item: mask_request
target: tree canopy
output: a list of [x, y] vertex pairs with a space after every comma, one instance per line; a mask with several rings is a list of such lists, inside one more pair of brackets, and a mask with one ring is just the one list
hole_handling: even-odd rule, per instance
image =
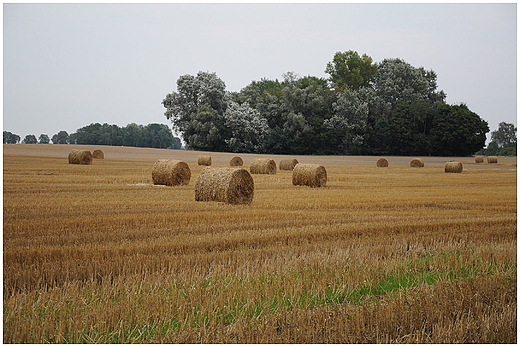
[[356, 51], [336, 52], [331, 62], [327, 63], [325, 72], [329, 74], [328, 79], [311, 76], [302, 77], [292, 72], [284, 73], [282, 81], [263, 78], [258, 81], [253, 81], [238, 92], [229, 93], [225, 89], [225, 84], [215, 73], [199, 72], [196, 76], [184, 75], [177, 80], [177, 91], [167, 94], [162, 103], [166, 109], [165, 116], [182, 136], [188, 148], [202, 150], [282, 154], [438, 155], [452, 156], [471, 155], [485, 146], [485, 136], [489, 129], [487, 123], [465, 105], [449, 105], [445, 103], [446, 94], [437, 88], [437, 73], [422, 67], [417, 68], [401, 59], [387, 59], [375, 64], [367, 54], [359, 55]]

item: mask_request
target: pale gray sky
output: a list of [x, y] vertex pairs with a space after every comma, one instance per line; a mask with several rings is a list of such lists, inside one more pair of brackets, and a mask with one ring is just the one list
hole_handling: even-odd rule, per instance
[[487, 121], [492, 131], [497, 129], [500, 121], [517, 124], [517, 3], [493, 4], [362, 4], [342, 3], [320, 4], [233, 3], [223, 4], [102, 4], [39, 4], [3, 3], [3, 129], [18, 134], [22, 139], [28, 134], [52, 136], [62, 129], [70, 133], [93, 122], [116, 124], [122, 127], [133, 122], [138, 124], [161, 123], [170, 125], [161, 103], [165, 95], [175, 90], [178, 76], [204, 71], [215, 72], [226, 84], [227, 90], [238, 91], [253, 81], [264, 78], [281, 80], [284, 73], [292, 71], [301, 76], [329, 77], [323, 70], [336, 52], [352, 50], [371, 56], [376, 63], [386, 58], [400, 58], [414, 66], [434, 70], [438, 76], [438, 87], [447, 94], [447, 102], [451, 104], [466, 103], [470, 109]]

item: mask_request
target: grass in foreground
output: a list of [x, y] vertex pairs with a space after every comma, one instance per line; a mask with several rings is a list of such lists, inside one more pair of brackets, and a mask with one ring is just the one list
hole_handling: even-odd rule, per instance
[[161, 187], [151, 185], [151, 162], [107, 160], [97, 161], [91, 166], [68, 165], [65, 158], [4, 157], [4, 343], [418, 343], [516, 343], [516, 169], [470, 169], [461, 174], [446, 174], [439, 168], [327, 166], [329, 181], [325, 189], [292, 186], [290, 172], [280, 172], [276, 175], [255, 175], [255, 197], [250, 207], [194, 201], [193, 186], [201, 168], [191, 162], [192, 180], [187, 187]]

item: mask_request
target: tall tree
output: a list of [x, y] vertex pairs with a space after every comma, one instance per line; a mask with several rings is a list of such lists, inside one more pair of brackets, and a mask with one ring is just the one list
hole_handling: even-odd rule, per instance
[[374, 87], [377, 93], [388, 106], [385, 108], [392, 113], [394, 107], [403, 102], [411, 102], [417, 99], [423, 99], [428, 100], [432, 103], [440, 103], [444, 102], [446, 96], [443, 91], [437, 91], [437, 74], [432, 70], [427, 71], [422, 67], [416, 68], [401, 59], [384, 59], [378, 66], [378, 70], [374, 80]]
[[53, 135], [52, 140], [53, 144], [67, 144], [69, 140], [69, 134], [65, 131], [61, 130], [63, 131], [58, 132], [58, 134]]
[[334, 103], [334, 114], [331, 118], [324, 121], [331, 133], [333, 139], [339, 140], [338, 148], [341, 148], [340, 153], [345, 154], [361, 154], [366, 130], [368, 115], [368, 105], [366, 101], [362, 99], [357, 91], [347, 89], [340, 94], [336, 103]]
[[372, 62], [372, 58], [364, 54], [361, 57], [356, 51], [350, 51], [344, 52], [336, 52], [333, 58], [332, 62], [327, 63], [325, 72], [330, 75], [330, 81], [332, 86], [336, 91], [341, 92], [347, 89], [351, 89], [356, 90], [362, 87], [368, 87], [372, 81], [377, 71], [377, 65]]
[[469, 156], [480, 150], [484, 147], [486, 139], [486, 134], [489, 130], [488, 123], [473, 112], [465, 104], [455, 105], [439, 104], [432, 121], [431, 138], [432, 155], [445, 156]]
[[[223, 116], [227, 106], [227, 96], [225, 88], [225, 83], [214, 73], [204, 72], [200, 71], [197, 76], [185, 75], [180, 77], [177, 81], [177, 91], [166, 95], [162, 103], [166, 110], [165, 115], [172, 123], [175, 131], [182, 134], [184, 140], [188, 147], [196, 149], [221, 150], [225, 144], [221, 132], [225, 131], [223, 124], [224, 121]], [[198, 129], [207, 133], [205, 134], [197, 134]], [[201, 119], [205, 122], [212, 122], [212, 124], [201, 124]]]
[[234, 152], [257, 153], [262, 153], [266, 146], [266, 142], [269, 131], [267, 119], [261, 116], [260, 112], [250, 107], [247, 102], [241, 105], [231, 101], [225, 113], [225, 125], [230, 133], [229, 137], [226, 142], [230, 151]]
[[494, 141], [500, 149], [505, 148], [512, 147], [516, 148], [517, 144], [517, 127], [514, 126], [514, 124], [503, 122], [499, 123], [499, 128], [495, 131], [491, 132], [491, 141]]

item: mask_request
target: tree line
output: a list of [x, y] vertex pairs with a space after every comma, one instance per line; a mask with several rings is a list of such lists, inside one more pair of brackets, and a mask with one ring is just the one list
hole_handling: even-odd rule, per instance
[[165, 115], [172, 123], [174, 130], [181, 135], [187, 148], [197, 150], [280, 154], [353, 155], [405, 155], [464, 156], [471, 155], [483, 148], [489, 128], [487, 122], [464, 104], [449, 105], [445, 103], [446, 93], [437, 89], [437, 74], [433, 71], [414, 67], [401, 59], [386, 59], [379, 63], [374, 63], [371, 57], [349, 51], [336, 53], [331, 62], [327, 63], [325, 71], [330, 77], [326, 79], [313, 76], [299, 76], [292, 72], [284, 73], [282, 81], [263, 78], [259, 81], [253, 81], [238, 92], [228, 92], [224, 82], [214, 73], [200, 71], [196, 76], [184, 75], [177, 80], [177, 90], [167, 94], [162, 103], [166, 110]]
[[[34, 143], [49, 144], [51, 140], [53, 144], [74, 144], [97, 145], [123, 146], [181, 149], [181, 141], [178, 137], [174, 137], [170, 129], [167, 125], [163, 124], [152, 123], [145, 126], [131, 123], [124, 127], [120, 127], [114, 124], [113, 125], [96, 123], [91, 123], [90, 125], [77, 129], [75, 133], [69, 134], [65, 131], [61, 131], [49, 138], [47, 134], [41, 134], [38, 139], [33, 135], [26, 135], [23, 142], [27, 144], [36, 144]], [[3, 134], [4, 144], [20, 142], [20, 136], [4, 130]]]

